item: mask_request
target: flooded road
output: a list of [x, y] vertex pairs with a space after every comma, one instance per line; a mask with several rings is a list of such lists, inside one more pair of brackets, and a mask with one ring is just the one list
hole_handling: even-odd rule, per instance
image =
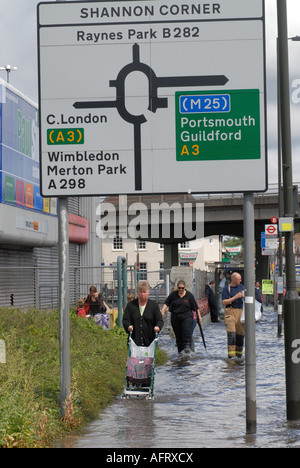
[[194, 332], [195, 352], [190, 357], [180, 358], [177, 354], [174, 339], [169, 335], [167, 326], [160, 337], [159, 346], [169, 354], [169, 361], [164, 365], [156, 369], [154, 400], [134, 399], [123, 399], [119, 397], [100, 415], [99, 419], [88, 425], [84, 434], [78, 437], [67, 439], [63, 447], [76, 448], [173, 448], [256, 447], [300, 447], [300, 422], [290, 423], [286, 421], [284, 343], [283, 337], [277, 338], [277, 314], [270, 308], [266, 308], [261, 321], [256, 324], [257, 392], [257, 432], [253, 435], [246, 435], [245, 386], [245, 366], [243, 362], [233, 362], [226, 359], [226, 336], [224, 323], [209, 323], [203, 328], [208, 351], [204, 350], [198, 327]]

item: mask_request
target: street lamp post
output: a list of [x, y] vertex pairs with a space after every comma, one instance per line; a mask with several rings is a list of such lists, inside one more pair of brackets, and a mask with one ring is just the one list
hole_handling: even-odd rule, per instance
[[[285, 353], [286, 377], [286, 390], [287, 420], [293, 420], [300, 419], [300, 360], [298, 356], [298, 352], [300, 340], [300, 300], [296, 290], [295, 259], [293, 245], [294, 231], [285, 232], [286, 264], [286, 292], [283, 303], [284, 317]], [[293, 190], [292, 171], [291, 140], [290, 107], [289, 84], [288, 49], [287, 20], [287, 13], [286, 0], [277, 0], [278, 45], [279, 80], [280, 102], [280, 114], [282, 157], [283, 190], [284, 204], [284, 216], [294, 218]]]
[[0, 70], [5, 70], [7, 74], [7, 83], [9, 83], [9, 76], [11, 71], [16, 71], [17, 69], [17, 67], [14, 67], [10, 65], [6, 65], [5, 67], [0, 67]]
[[[278, 206], [279, 217], [280, 219], [283, 215], [284, 210], [283, 205], [283, 199], [281, 179], [282, 164], [281, 149], [281, 117], [280, 119], [281, 111], [280, 105], [279, 68], [279, 57], [278, 36], [277, 38], [277, 104], [278, 126]], [[278, 336], [281, 336], [282, 332], [282, 315], [283, 293], [279, 291], [278, 296]], [[283, 236], [281, 231], [278, 235], [279, 239], [279, 247], [278, 256], [279, 270], [278, 274], [280, 278], [283, 276], [282, 248], [282, 242]], [[298, 36], [289, 37], [288, 40], [295, 41], [300, 41], [300, 36], [296, 35]]]

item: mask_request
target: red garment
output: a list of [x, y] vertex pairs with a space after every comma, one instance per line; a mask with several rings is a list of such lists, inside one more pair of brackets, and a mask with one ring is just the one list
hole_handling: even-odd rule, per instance
[[79, 306], [76, 311], [77, 316], [80, 316], [86, 318], [86, 315], [85, 308], [81, 306]]

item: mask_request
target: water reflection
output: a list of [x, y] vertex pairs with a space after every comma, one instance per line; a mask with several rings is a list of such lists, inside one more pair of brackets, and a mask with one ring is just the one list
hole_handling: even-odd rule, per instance
[[100, 418], [89, 425], [83, 436], [65, 441], [64, 446], [79, 448], [97, 447], [116, 448], [145, 448], [250, 447], [300, 447], [300, 423], [286, 423], [284, 357], [283, 338], [277, 338], [277, 318], [272, 309], [266, 309], [262, 320], [256, 326], [257, 374], [257, 433], [253, 435], [246, 435], [245, 388], [245, 367], [243, 362], [233, 362], [226, 359], [226, 335], [223, 323], [213, 323], [206, 326], [204, 330], [207, 348], [205, 352], [199, 332], [195, 332], [195, 353], [187, 357], [177, 356], [174, 340], [166, 331], [160, 338], [160, 346], [168, 352], [169, 360], [167, 364], [157, 368], [155, 382], [155, 400], [133, 399], [123, 400], [119, 398], [103, 412]]

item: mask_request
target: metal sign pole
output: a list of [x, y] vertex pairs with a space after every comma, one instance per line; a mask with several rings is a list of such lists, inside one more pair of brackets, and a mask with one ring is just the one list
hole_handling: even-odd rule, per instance
[[66, 409], [66, 402], [70, 393], [70, 385], [71, 381], [70, 376], [70, 326], [69, 303], [69, 230], [68, 207], [68, 198], [59, 198], [58, 203], [59, 242], [59, 319], [60, 325], [59, 329], [60, 345], [60, 406], [61, 416], [64, 417]]
[[[68, 207], [68, 197], [58, 198], [58, 218], [59, 240], [59, 319], [60, 355], [60, 413], [63, 418], [65, 416], [66, 408], [66, 403], [70, 393], [71, 378], [70, 365], [70, 327], [69, 304], [69, 230]], [[64, 0], [55, 0], [59, 2]]]
[[245, 276], [244, 280], [245, 292], [245, 358], [246, 380], [246, 429], [247, 433], [256, 433], [256, 361], [255, 338], [255, 286], [254, 263], [255, 262], [254, 249], [255, 242], [254, 235], [254, 193], [244, 193], [244, 272]]

